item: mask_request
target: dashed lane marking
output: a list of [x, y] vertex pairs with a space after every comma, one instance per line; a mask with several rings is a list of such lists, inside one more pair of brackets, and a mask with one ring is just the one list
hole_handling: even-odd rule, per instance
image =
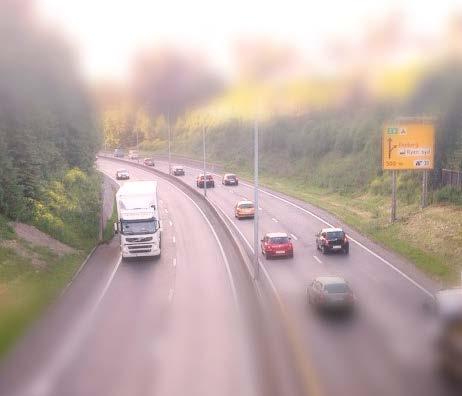
[[318, 263], [322, 264], [322, 261], [315, 255], [313, 255], [313, 257]]

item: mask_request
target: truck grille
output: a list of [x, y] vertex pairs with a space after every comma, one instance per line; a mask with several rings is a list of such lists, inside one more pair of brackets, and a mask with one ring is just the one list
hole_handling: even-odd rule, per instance
[[126, 241], [129, 242], [139, 242], [137, 243], [143, 242], [147, 242], [152, 241], [152, 237], [133, 237], [129, 238], [126, 238]]
[[129, 250], [132, 251], [132, 250], [143, 249], [149, 249], [149, 250], [151, 249], [151, 245], [127, 245]]

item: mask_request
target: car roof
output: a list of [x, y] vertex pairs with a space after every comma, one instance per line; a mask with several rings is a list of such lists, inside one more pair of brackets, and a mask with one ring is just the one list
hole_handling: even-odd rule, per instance
[[224, 175], [225, 177], [230, 176], [237, 176], [233, 173], [227, 173]]
[[149, 157], [145, 157], [147, 158], [144, 158], [144, 160], [151, 160], [153, 159]]
[[320, 231], [323, 232], [343, 232], [343, 229], [339, 228], [324, 228]]
[[288, 234], [283, 232], [275, 232], [271, 233], [267, 233], [266, 236], [270, 238], [284, 237], [288, 237]]
[[129, 172], [125, 169], [118, 169], [117, 172]]
[[321, 276], [314, 279], [317, 281], [323, 284], [323, 285], [332, 284], [347, 284], [346, 280], [343, 278], [339, 276]]
[[249, 200], [240, 200], [242, 201], [238, 201], [237, 204], [237, 205], [246, 204], [252, 204], [253, 206], [253, 202]]

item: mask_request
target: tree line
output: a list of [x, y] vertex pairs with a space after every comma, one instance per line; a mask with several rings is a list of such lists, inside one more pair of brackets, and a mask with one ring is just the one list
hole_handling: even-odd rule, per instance
[[29, 0], [19, 2], [6, 2], [0, 14], [0, 97], [0, 213], [12, 218], [27, 220], [32, 217], [36, 203], [42, 199], [47, 182], [62, 177], [68, 169], [79, 168], [85, 171], [91, 171], [100, 142], [97, 119], [91, 97], [77, 70], [77, 61], [71, 47], [56, 33], [46, 29], [37, 22], [33, 5]]

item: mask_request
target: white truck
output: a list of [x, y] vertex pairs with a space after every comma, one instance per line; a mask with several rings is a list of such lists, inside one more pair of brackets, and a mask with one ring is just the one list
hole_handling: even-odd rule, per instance
[[119, 234], [120, 240], [120, 246], [123, 258], [149, 256], [159, 256], [161, 253], [161, 231], [162, 231], [157, 199], [157, 181], [131, 181], [123, 184], [116, 194], [116, 198], [118, 221], [114, 226], [115, 232]]

